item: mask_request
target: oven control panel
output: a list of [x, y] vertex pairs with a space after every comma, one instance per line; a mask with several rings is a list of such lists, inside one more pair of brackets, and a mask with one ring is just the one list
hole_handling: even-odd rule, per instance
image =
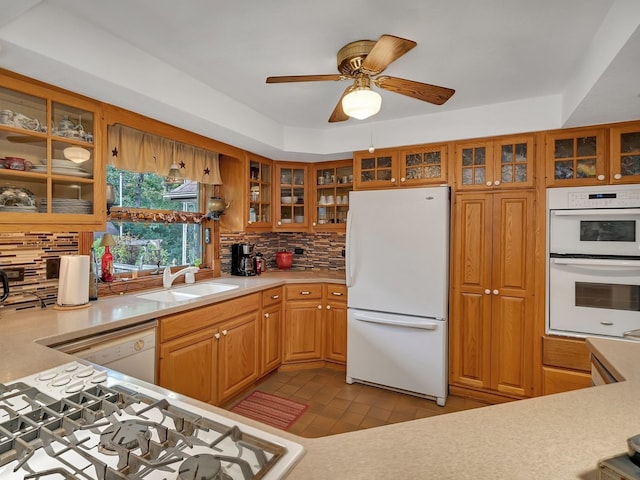
[[601, 192], [594, 189], [590, 191], [568, 192], [568, 208], [631, 208], [640, 206], [640, 189], [628, 190], [622, 190], [615, 192]]

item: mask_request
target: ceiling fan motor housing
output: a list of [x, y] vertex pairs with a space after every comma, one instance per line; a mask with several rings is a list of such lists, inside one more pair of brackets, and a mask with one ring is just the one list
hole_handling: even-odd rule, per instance
[[366, 40], [358, 40], [360, 41], [351, 42], [340, 49], [337, 55], [337, 63], [338, 71], [346, 75], [351, 76], [360, 71], [363, 62], [367, 55], [369, 54], [376, 43], [376, 41]]

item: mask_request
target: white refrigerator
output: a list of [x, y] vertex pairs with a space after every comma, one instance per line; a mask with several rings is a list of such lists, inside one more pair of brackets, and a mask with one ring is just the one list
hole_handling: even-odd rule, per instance
[[447, 394], [447, 323], [448, 301], [450, 190], [445, 186], [433, 187], [351, 192], [346, 241], [346, 278], [348, 293], [347, 381], [370, 384], [436, 400], [437, 404], [444, 406]]

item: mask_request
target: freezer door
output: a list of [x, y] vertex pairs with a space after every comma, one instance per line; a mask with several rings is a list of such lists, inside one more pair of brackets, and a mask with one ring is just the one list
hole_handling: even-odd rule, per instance
[[364, 382], [408, 391], [412, 393], [437, 399], [439, 405], [444, 405], [447, 393], [447, 321], [436, 320], [348, 309], [347, 361], [347, 382]]
[[440, 318], [447, 317], [449, 254], [449, 187], [431, 187], [391, 190], [351, 192], [350, 207], [347, 229], [347, 248], [346, 269], [349, 307], [370, 310]]

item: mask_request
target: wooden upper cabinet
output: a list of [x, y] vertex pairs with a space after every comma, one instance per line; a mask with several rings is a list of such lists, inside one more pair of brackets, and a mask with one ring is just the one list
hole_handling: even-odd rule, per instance
[[583, 128], [550, 132], [545, 135], [546, 151], [545, 157], [546, 167], [546, 186], [563, 186], [594, 185], [608, 183], [606, 158], [605, 154], [606, 132], [605, 128]]
[[398, 153], [396, 150], [384, 149], [379, 149], [372, 153], [367, 151], [354, 153], [354, 189], [370, 189], [389, 188], [397, 184], [397, 163]]
[[275, 162], [275, 215], [273, 225], [273, 231], [309, 231], [311, 211], [310, 206], [310, 195], [308, 165], [291, 162]]
[[270, 231], [272, 227], [273, 213], [273, 174], [274, 170], [273, 161], [256, 155], [247, 153], [243, 158], [237, 158], [226, 155], [220, 155], [220, 169], [224, 182], [221, 189], [224, 200], [229, 203], [229, 207], [220, 218], [221, 229], [228, 231]]
[[478, 141], [460, 142], [455, 145], [455, 158], [454, 165], [456, 186], [457, 190], [478, 190], [531, 187], [534, 185], [535, 143], [533, 135], [524, 135], [520, 136], [512, 136]]
[[273, 161], [252, 155], [248, 159], [249, 174], [248, 209], [248, 229], [254, 230], [259, 229], [270, 229], [272, 222], [272, 193], [273, 171]]
[[24, 231], [35, 228], [51, 231], [67, 231], [72, 224], [75, 231], [90, 231], [103, 229], [106, 217], [105, 170], [101, 153], [103, 127], [101, 107], [99, 103], [34, 81], [30, 82], [0, 71], [0, 158], [4, 159], [0, 173], [0, 231]]
[[610, 177], [612, 183], [640, 183], [640, 122], [613, 127], [610, 131]]
[[314, 165], [311, 178], [314, 185], [311, 202], [314, 208], [311, 220], [314, 231], [346, 231], [346, 220], [349, 207], [349, 194], [353, 187], [353, 162], [349, 160], [331, 162], [322, 162]]
[[359, 189], [373, 189], [409, 186], [419, 186], [447, 183], [447, 164], [448, 146], [444, 144], [409, 146], [398, 150], [386, 149], [377, 150], [372, 153], [366, 151], [354, 153], [354, 188]]

